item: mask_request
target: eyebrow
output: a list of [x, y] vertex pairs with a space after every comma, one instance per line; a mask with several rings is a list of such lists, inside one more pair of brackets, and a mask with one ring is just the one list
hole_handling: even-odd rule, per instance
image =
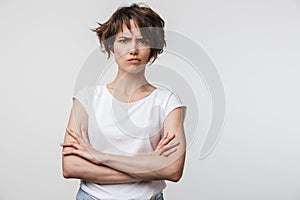
[[[132, 37], [130, 36], [119, 36], [116, 38], [123, 38], [128, 39], [132, 39]], [[143, 39], [145, 37], [141, 36], [139, 37], [136, 38], [138, 39]]]

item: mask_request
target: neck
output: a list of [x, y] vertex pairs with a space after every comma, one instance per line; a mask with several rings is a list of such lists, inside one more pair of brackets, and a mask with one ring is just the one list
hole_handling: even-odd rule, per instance
[[145, 69], [135, 73], [131, 73], [123, 72], [123, 71], [119, 69], [116, 77], [109, 85], [109, 87], [115, 89], [113, 90], [118, 91], [126, 95], [129, 94], [129, 95], [135, 93], [136, 91], [143, 90], [143, 89], [147, 84], [148, 86], [148, 82], [145, 77]]

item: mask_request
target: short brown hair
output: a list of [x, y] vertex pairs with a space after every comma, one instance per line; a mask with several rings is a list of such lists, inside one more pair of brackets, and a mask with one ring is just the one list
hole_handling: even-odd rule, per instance
[[164, 20], [155, 12], [149, 7], [145, 6], [146, 5], [141, 6], [137, 4], [132, 4], [131, 6], [118, 8], [111, 16], [108, 21], [102, 24], [98, 23], [100, 26], [91, 30], [96, 32], [103, 52], [107, 52], [109, 58], [113, 49], [113, 44], [118, 33], [121, 31], [124, 23], [130, 31], [131, 29], [130, 20], [133, 20], [140, 29], [142, 35], [150, 46], [151, 49], [150, 54], [148, 61], [154, 62], [157, 58], [158, 54], [161, 54], [166, 44], [165, 40], [164, 27]]

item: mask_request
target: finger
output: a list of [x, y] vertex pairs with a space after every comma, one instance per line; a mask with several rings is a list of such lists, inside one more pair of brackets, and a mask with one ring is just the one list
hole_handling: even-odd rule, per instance
[[75, 133], [75, 131], [69, 128], [66, 128], [67, 132], [71, 133]]
[[166, 132], [163, 137], [164, 138], [161, 138], [158, 144], [158, 146], [162, 144], [162, 143], [168, 136], [168, 132]]
[[168, 132], [166, 132], [163, 138], [164, 139], [168, 137]]
[[166, 132], [163, 137], [163, 139], [162, 137], [159, 143], [160, 144], [162, 145], [164, 142], [168, 137], [168, 132]]
[[161, 145], [165, 145], [169, 143], [171, 140], [169, 138], [165, 138], [167, 139], [163, 140]]
[[167, 144], [175, 138], [175, 134], [173, 134], [171, 135], [165, 139], [162, 143], [162, 145], [166, 145]]
[[160, 155], [161, 155], [165, 152], [171, 149], [172, 148], [173, 148], [179, 145], [179, 142], [177, 141], [173, 142], [172, 142], [167, 145], [163, 146], [160, 150]]
[[177, 148], [173, 148], [169, 149], [169, 150], [164, 152], [163, 155], [163, 156], [167, 157], [173, 153], [177, 151]]
[[72, 130], [68, 128], [66, 130], [74, 139], [78, 140], [79, 138], [78, 134], [77, 134]]
[[169, 135], [168, 132], [167, 132], [162, 140], [161, 140], [156, 149], [158, 150], [169, 144], [171, 140], [172, 141], [175, 137], [175, 134], [173, 134]]
[[67, 155], [76, 155], [81, 156], [82, 153], [80, 153], [82, 152], [76, 149], [72, 149], [67, 151], [62, 152], [62, 155], [66, 156]]
[[68, 142], [70, 143], [62, 143], [61, 146], [64, 147], [72, 147], [77, 149], [81, 149], [81, 145], [80, 145], [77, 143], [72, 143]]
[[[166, 132], [164, 135], [164, 136], [159, 142], [155, 150], [156, 151], [158, 151], [166, 145], [175, 138], [175, 134], [171, 134], [170, 136], [169, 132]], [[164, 151], [160, 152], [161, 153]]]
[[173, 134], [169, 135], [168, 139], [169, 137], [169, 139], [173, 139], [175, 136], [174, 132]]
[[172, 142], [171, 142], [165, 146], [165, 147], [169, 149], [179, 145], [179, 141], [174, 141]]
[[84, 142], [81, 135], [79, 134], [78, 134], [72, 130], [68, 128], [67, 129], [68, 133], [78, 142], [76, 143], [83, 144], [84, 144]]
[[64, 142], [66, 143], [61, 143], [60, 146], [65, 147], [70, 147], [74, 145], [76, 143], [70, 142]]

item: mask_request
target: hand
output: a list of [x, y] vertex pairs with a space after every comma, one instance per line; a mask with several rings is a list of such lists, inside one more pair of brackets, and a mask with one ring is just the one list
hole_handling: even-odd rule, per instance
[[156, 148], [151, 154], [151, 155], [162, 156], [163, 156], [167, 157], [173, 153], [177, 150], [176, 146], [180, 145], [178, 141], [174, 141], [175, 135], [176, 134], [173, 134], [169, 136], [168, 131], [160, 141]]
[[84, 130], [82, 126], [81, 125], [81, 130], [79, 133], [79, 134], [68, 128], [66, 129], [69, 134], [77, 141], [75, 142], [66, 142], [61, 144], [62, 147], [72, 147], [72, 149], [70, 150], [65, 151], [62, 153], [64, 156], [71, 155], [77, 155], [88, 160], [93, 163], [99, 165], [101, 165], [101, 159], [104, 155], [105, 154], [99, 151], [98, 151], [91, 146], [88, 138], [88, 134], [87, 131]]

